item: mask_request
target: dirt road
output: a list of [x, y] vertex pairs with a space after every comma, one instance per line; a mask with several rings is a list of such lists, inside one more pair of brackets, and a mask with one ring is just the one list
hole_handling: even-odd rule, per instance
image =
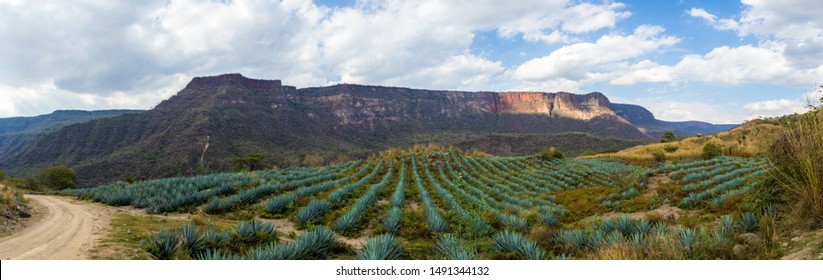
[[33, 205], [41, 211], [39, 219], [35, 216], [28, 227], [10, 236], [0, 239], [0, 259], [6, 260], [11, 259], [88, 259], [88, 251], [95, 246], [106, 233], [111, 217], [111, 211], [107, 211], [103, 206], [91, 203], [79, 201], [70, 198], [54, 196], [26, 195]]

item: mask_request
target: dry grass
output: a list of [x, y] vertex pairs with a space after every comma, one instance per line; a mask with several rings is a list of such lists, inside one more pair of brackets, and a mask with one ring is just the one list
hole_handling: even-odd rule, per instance
[[673, 234], [666, 234], [668, 235], [651, 237], [648, 244], [649, 249], [646, 255], [646, 259], [659, 260], [680, 260], [688, 258], [685, 251], [684, 251], [682, 246]]
[[21, 203], [25, 203], [28, 201], [23, 197], [23, 193], [14, 187], [12, 186], [7, 186], [0, 182], [0, 205], [5, 205], [9, 207], [16, 207], [17, 204]]
[[791, 201], [795, 203], [794, 217], [810, 226], [815, 227], [823, 226], [823, 163], [823, 114], [823, 107], [801, 116], [794, 122], [787, 124], [791, 129], [783, 134], [781, 138], [775, 143], [770, 152], [770, 161], [774, 168], [775, 172], [774, 176], [789, 194]]
[[[763, 154], [782, 129], [779, 125], [763, 123], [748, 123], [729, 131], [712, 135], [691, 137], [679, 141], [666, 143], [659, 143], [637, 146], [614, 153], [600, 154], [581, 157], [582, 158], [609, 158], [620, 159], [632, 164], [647, 165], [653, 163], [655, 159], [653, 153], [663, 151], [667, 160], [695, 160], [701, 158], [704, 145], [708, 143], [716, 144], [722, 146], [722, 155], [749, 157]], [[674, 152], [664, 152], [668, 150]]]
[[609, 260], [634, 260], [643, 259], [643, 252], [639, 249], [622, 243], [618, 243], [607, 247], [599, 248], [593, 252], [593, 256], [588, 259]]
[[608, 188], [594, 187], [569, 190], [563, 190], [554, 193], [557, 203], [564, 206], [569, 212], [570, 216], [574, 219], [579, 219], [597, 214], [601, 214], [607, 212], [607, 209], [603, 208], [600, 203], [600, 199], [607, 196], [612, 191]]

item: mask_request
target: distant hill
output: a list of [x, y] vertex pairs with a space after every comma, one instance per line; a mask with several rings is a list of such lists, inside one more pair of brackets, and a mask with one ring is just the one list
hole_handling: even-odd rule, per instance
[[627, 104], [612, 104], [611, 108], [615, 111], [616, 114], [630, 122], [654, 139], [659, 139], [665, 132], [670, 131], [677, 135], [686, 136], [690, 136], [700, 134], [712, 134], [727, 131], [737, 126], [736, 124], [714, 124], [697, 121], [689, 121], [675, 122], [659, 120], [655, 118], [653, 114], [642, 106]]
[[690, 137], [677, 141], [666, 143], [655, 143], [635, 146], [613, 153], [606, 153], [589, 156], [583, 158], [613, 158], [636, 164], [651, 164], [654, 160], [653, 152], [660, 152], [664, 154], [667, 160], [696, 160], [701, 158], [704, 145], [708, 143], [719, 145], [723, 155], [746, 157], [752, 157], [761, 155], [766, 152], [769, 147], [785, 128], [777, 121], [771, 121], [752, 120], [725, 132]]
[[17, 155], [46, 134], [53, 132], [68, 125], [86, 122], [95, 119], [112, 117], [128, 113], [139, 113], [139, 110], [105, 110], [93, 111], [71, 110], [59, 110], [50, 114], [28, 117], [0, 118], [0, 160]]
[[[299, 89], [282, 85], [279, 80], [254, 80], [235, 73], [216, 76], [195, 78], [179, 93], [148, 111], [67, 126], [47, 135], [23, 153], [0, 162], [0, 166], [18, 175], [56, 164], [64, 164], [75, 169], [86, 186], [124, 178], [150, 178], [229, 169], [233, 158], [253, 153], [265, 153], [264, 165], [300, 165], [308, 155], [322, 157], [327, 162], [337, 159], [360, 158], [385, 149], [423, 143], [458, 146], [464, 149], [478, 149], [500, 155], [532, 154], [549, 145], [574, 154], [589, 150], [596, 152], [623, 148], [656, 140], [654, 132], [668, 128], [673, 130], [682, 124], [656, 121], [646, 109], [611, 103], [603, 94], [597, 92], [581, 95], [562, 92], [474, 92], [427, 90], [347, 84]], [[678, 132], [708, 133], [720, 128], [706, 124], [705, 130], [696, 125]], [[649, 129], [633, 124], [639, 117], [656, 127]]]

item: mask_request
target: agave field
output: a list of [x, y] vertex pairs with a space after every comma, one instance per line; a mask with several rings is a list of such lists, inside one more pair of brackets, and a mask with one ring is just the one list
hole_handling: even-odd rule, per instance
[[[658, 199], [686, 209], [701, 209], [737, 201], [748, 192], [758, 188], [766, 175], [766, 164], [756, 159], [724, 157], [709, 160], [678, 163], [651, 168], [628, 165], [616, 160], [544, 159], [537, 156], [517, 157], [471, 157], [456, 149], [440, 149], [428, 151], [410, 151], [318, 168], [295, 168], [144, 181], [130, 184], [119, 182], [95, 188], [68, 190], [63, 193], [110, 205], [139, 207], [150, 213], [185, 212], [206, 216], [231, 214], [237, 212], [252, 213], [255, 219], [238, 221], [234, 227], [216, 228], [186, 224], [181, 228], [161, 230], [143, 240], [142, 248], [157, 258], [200, 259], [534, 259], [601, 258], [605, 251], [633, 252], [620, 258], [683, 258], [730, 257], [714, 251], [737, 234], [755, 230], [755, 222], [766, 213], [740, 212], [716, 213], [716, 220], [699, 227], [679, 225], [674, 221], [651, 220], [626, 216], [604, 218], [609, 212], [622, 212], [622, 205], [652, 195], [647, 184], [651, 177], [668, 176], [678, 189], [677, 193]], [[287, 237], [267, 220], [286, 221], [297, 228], [298, 232]], [[592, 212], [584, 217], [578, 209], [586, 200]], [[347, 246], [341, 240], [358, 240], [359, 246]], [[673, 254], [656, 255], [664, 246]]]

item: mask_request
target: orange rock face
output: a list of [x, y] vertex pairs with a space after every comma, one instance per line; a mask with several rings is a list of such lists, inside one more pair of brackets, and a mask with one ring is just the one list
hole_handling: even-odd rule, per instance
[[546, 93], [536, 92], [504, 92], [498, 94], [498, 108], [500, 113], [531, 114], [550, 114], [552, 104], [552, 101]]
[[500, 113], [521, 114], [544, 114], [550, 116], [557, 116], [583, 120], [588, 120], [601, 115], [616, 115], [609, 107], [610, 103], [606, 97], [599, 93], [594, 93], [583, 95], [577, 95], [563, 92], [555, 93], [531, 92], [504, 92], [498, 94], [498, 109]]

